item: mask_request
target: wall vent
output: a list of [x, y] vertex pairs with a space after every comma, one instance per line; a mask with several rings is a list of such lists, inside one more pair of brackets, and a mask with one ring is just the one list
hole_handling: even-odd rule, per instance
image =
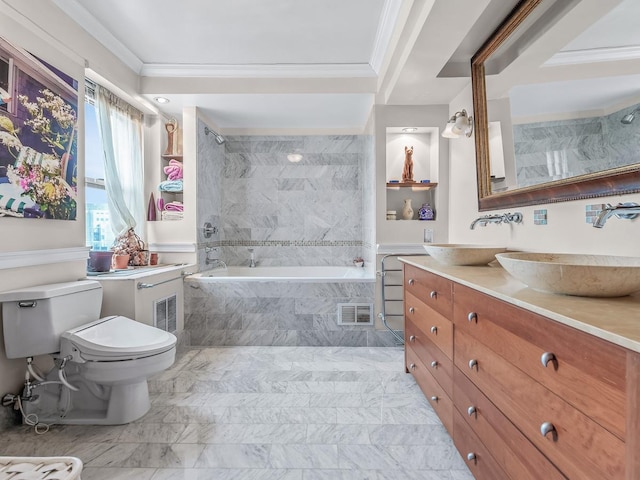
[[373, 325], [373, 304], [338, 303], [338, 325]]
[[160, 299], [154, 301], [154, 310], [153, 325], [158, 328], [175, 334], [177, 327], [177, 298], [176, 294], [171, 295], [171, 296]]

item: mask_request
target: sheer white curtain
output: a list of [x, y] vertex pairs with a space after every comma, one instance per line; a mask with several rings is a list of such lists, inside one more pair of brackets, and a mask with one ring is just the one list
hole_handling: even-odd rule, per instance
[[[143, 178], [142, 137], [142, 113], [103, 87], [96, 85], [95, 94], [96, 111], [101, 141], [104, 150], [105, 172], [105, 188], [107, 195], [112, 229], [115, 235], [120, 235], [130, 228], [143, 225], [145, 216]], [[135, 233], [145, 234], [138, 229]]]

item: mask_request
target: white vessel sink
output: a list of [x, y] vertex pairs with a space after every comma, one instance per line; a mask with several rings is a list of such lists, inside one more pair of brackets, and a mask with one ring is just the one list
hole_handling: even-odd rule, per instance
[[495, 260], [495, 254], [508, 251], [505, 247], [490, 246], [484, 245], [456, 244], [424, 244], [423, 246], [427, 253], [440, 263], [445, 265], [456, 266], [466, 266], [485, 265]]
[[506, 271], [518, 280], [524, 283], [533, 289], [544, 292], [569, 295], [593, 297], [613, 297], [629, 295], [640, 290], [640, 258], [615, 256], [596, 255], [540, 253], [513, 252], [496, 254], [496, 258]]

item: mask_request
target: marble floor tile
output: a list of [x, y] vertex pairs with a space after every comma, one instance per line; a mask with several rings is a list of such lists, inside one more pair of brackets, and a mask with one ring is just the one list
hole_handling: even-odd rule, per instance
[[144, 417], [128, 425], [102, 426], [54, 425], [45, 435], [36, 435], [31, 427], [17, 426], [0, 434], [0, 452], [4, 455], [53, 456], [74, 455], [84, 462], [83, 480], [450, 480], [474, 480], [441, 423], [411, 376], [404, 372], [403, 350], [397, 347], [276, 347], [248, 346], [188, 348], [180, 352], [173, 367], [149, 380], [151, 409]]

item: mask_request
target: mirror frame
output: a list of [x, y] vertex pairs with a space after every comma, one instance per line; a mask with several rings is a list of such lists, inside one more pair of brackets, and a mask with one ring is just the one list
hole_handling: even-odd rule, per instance
[[491, 194], [491, 188], [486, 85], [484, 63], [509, 37], [536, 7], [540, 4], [543, 0], [522, 0], [492, 34], [471, 59], [471, 74], [473, 99], [476, 160], [478, 195], [478, 206], [480, 211], [522, 206], [542, 204], [640, 192], [640, 164], [622, 167], [526, 187]]

